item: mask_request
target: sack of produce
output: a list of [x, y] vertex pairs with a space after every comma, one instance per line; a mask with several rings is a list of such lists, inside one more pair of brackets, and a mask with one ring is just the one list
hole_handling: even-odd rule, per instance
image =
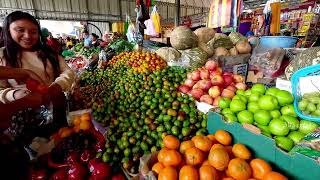
[[211, 28], [206, 27], [202, 27], [202, 28], [197, 29], [193, 32], [197, 35], [199, 42], [203, 43], [207, 43], [208, 42], [215, 37], [215, 30]]
[[318, 161], [319, 164], [320, 162], [320, 128], [317, 128], [311, 133], [304, 137], [290, 152], [291, 153], [299, 153], [305, 155], [314, 159]]
[[241, 34], [237, 32], [231, 32], [229, 35], [230, 40], [234, 43], [232, 44], [236, 44], [240, 41], [246, 40], [246, 38]]
[[198, 43], [198, 38], [195, 33], [188, 28], [183, 26], [180, 26], [176, 28], [171, 32], [170, 41], [172, 47], [178, 50], [183, 50], [191, 48], [196, 47]]
[[250, 69], [255, 69], [263, 72], [264, 76], [267, 78], [272, 78], [274, 72], [276, 72], [280, 68], [283, 58], [285, 54], [285, 50], [281, 48], [265, 48], [260, 46], [255, 48], [254, 49], [249, 63]]
[[169, 47], [163, 47], [156, 50], [156, 54], [160, 56], [160, 57], [168, 62], [173, 61], [175, 61], [181, 57], [181, 56], [180, 52], [173, 48]]
[[315, 65], [320, 63], [320, 47], [313, 47], [315, 48], [310, 48], [305, 50], [299, 54], [292, 60], [288, 66], [285, 71], [286, 78], [289, 79], [294, 72], [304, 67], [309, 66]]
[[181, 50], [181, 58], [184, 62], [188, 62], [189, 66], [189, 67], [193, 68], [197, 68], [202, 66], [206, 63], [207, 59], [207, 53], [199, 48], [192, 48], [194, 49]]
[[210, 47], [210, 46], [205, 43], [199, 42], [198, 47], [207, 53], [208, 57], [212, 57], [214, 53], [214, 49]]
[[231, 49], [234, 46], [232, 42], [229, 37], [223, 34], [224, 35], [219, 35], [217, 36], [213, 39], [208, 42], [208, 44], [210, 47], [215, 49], [219, 47], [223, 47], [227, 49]]

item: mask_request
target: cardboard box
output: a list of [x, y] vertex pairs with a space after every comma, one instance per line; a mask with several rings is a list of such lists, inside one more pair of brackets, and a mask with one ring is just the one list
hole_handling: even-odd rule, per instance
[[244, 55], [232, 56], [222, 56], [218, 57], [219, 66], [222, 67], [223, 72], [228, 72], [241, 75], [245, 77], [247, 76], [248, 70], [248, 63], [251, 56], [251, 54], [242, 54]]
[[233, 143], [241, 143], [245, 145], [250, 149], [253, 154], [255, 158], [261, 158], [272, 164], [273, 170], [278, 171], [286, 175], [289, 179], [306, 180], [313, 180], [320, 179], [320, 166], [315, 160], [303, 155], [297, 153], [289, 154], [276, 147], [275, 141], [272, 139], [260, 134], [256, 134], [242, 127], [242, 125], [238, 123], [228, 123], [224, 121], [221, 115], [213, 112], [209, 112], [207, 127], [209, 133], [215, 133], [216, 130], [222, 129], [227, 131], [231, 133], [233, 137]]

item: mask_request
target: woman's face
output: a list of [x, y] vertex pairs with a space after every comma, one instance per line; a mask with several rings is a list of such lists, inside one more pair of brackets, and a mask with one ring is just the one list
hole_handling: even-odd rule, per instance
[[37, 26], [29, 20], [25, 19], [21, 19], [21, 20], [14, 21], [14, 22], [10, 24], [9, 28], [12, 39], [23, 48], [26, 49], [30, 49], [35, 45], [37, 44], [39, 37], [39, 32]]

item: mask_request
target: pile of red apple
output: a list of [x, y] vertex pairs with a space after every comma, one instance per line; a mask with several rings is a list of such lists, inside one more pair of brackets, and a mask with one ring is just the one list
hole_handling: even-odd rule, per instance
[[194, 71], [187, 74], [187, 78], [184, 84], [179, 86], [179, 90], [183, 93], [188, 94], [195, 98], [197, 100], [214, 106], [218, 106], [219, 99], [222, 97], [226, 97], [232, 99], [238, 89], [245, 90], [247, 87], [244, 82], [244, 78], [243, 76], [227, 72], [222, 72], [222, 69], [219, 67], [217, 62], [210, 60], [202, 67]]

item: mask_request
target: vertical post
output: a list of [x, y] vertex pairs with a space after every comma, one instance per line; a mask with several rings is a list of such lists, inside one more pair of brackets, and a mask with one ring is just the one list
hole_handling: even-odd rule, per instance
[[[122, 8], [121, 3], [122, 5], [121, 0], [118, 0], [118, 4], [120, 17], [120, 21], [124, 20], [123, 19], [122, 12]], [[110, 12], [109, 12], [110, 14], [112, 13]]]
[[175, 18], [175, 25], [176, 27], [180, 25], [180, 0], [175, 0], [176, 11]]

